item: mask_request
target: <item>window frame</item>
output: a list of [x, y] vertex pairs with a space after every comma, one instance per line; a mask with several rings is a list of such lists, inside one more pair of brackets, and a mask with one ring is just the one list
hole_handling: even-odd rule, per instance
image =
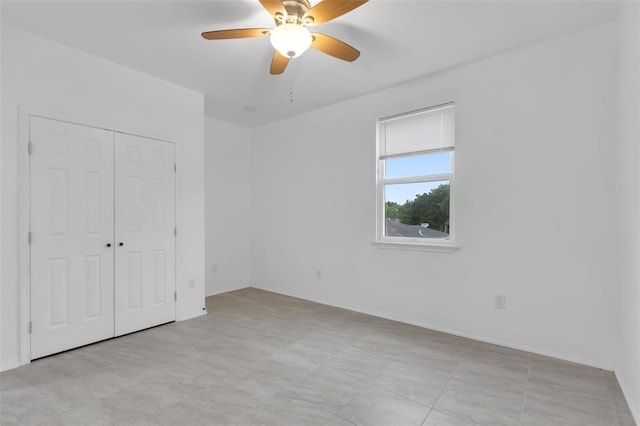
[[[381, 127], [386, 120], [423, 113], [451, 105], [455, 106], [454, 101], [444, 104], [383, 118], [377, 119], [376, 136], [376, 230], [374, 244], [384, 248], [396, 248], [414, 250], [422, 250], [442, 252], [452, 252], [459, 248], [455, 242], [456, 225], [455, 202], [455, 135], [453, 147], [443, 149], [418, 151], [411, 153], [395, 155], [385, 158], [381, 158]], [[385, 208], [386, 202], [385, 191], [386, 185], [412, 183], [424, 183], [449, 180], [449, 238], [440, 239], [385, 236], [386, 225]], [[450, 159], [451, 165], [449, 173], [438, 173], [414, 176], [394, 178], [385, 178], [385, 172], [386, 159], [393, 158], [409, 157], [413, 155], [429, 154], [440, 152], [450, 152]]]

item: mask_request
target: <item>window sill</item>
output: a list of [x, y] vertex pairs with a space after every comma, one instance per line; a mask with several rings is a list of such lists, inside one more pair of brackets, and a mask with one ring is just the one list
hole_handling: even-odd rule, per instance
[[404, 250], [433, 252], [442, 253], [452, 253], [460, 249], [460, 247], [451, 243], [416, 243], [408, 242], [386, 241], [374, 241], [373, 245], [379, 248], [386, 249]]

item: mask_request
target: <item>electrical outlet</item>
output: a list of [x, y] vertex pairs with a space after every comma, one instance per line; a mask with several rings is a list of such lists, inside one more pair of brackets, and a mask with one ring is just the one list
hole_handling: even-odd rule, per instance
[[322, 279], [323, 275], [323, 274], [321, 269], [317, 269], [316, 272], [316, 278], [318, 279]]
[[212, 273], [217, 273], [218, 271], [218, 266], [217, 264], [213, 264], [211, 270], [212, 268]]
[[506, 296], [502, 295], [495, 295], [494, 298], [495, 308], [500, 309], [506, 309]]
[[196, 285], [196, 280], [194, 279], [189, 279], [188, 284], [188, 288], [191, 290], [195, 289]]

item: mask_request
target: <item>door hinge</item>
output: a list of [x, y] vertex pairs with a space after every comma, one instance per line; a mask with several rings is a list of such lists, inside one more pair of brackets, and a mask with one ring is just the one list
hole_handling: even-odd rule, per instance
[[174, 236], [178, 237], [177, 236], [177, 228], [178, 227], [174, 228]]
[[28, 324], [28, 331], [30, 335], [32, 332], [32, 323], [31, 320]]
[[30, 142], [28, 142], [28, 144], [27, 148], [29, 156], [31, 154], [33, 149], [32, 147], [32, 143]]
[[177, 172], [177, 163], [174, 163], [174, 172]]
[[31, 244], [32, 242], [32, 233], [30, 232], [28, 232], [28, 244]]
[[174, 300], [177, 301], [177, 292], [174, 292]]

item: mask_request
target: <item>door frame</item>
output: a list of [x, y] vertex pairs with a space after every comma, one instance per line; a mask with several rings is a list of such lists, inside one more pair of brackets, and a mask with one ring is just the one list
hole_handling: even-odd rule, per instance
[[[31, 176], [29, 152], [30, 132], [30, 117], [36, 117], [105, 130], [159, 141], [172, 144], [176, 153], [176, 143], [165, 139], [120, 130], [100, 125], [89, 120], [81, 120], [54, 112], [18, 105], [18, 134], [17, 138], [18, 158], [17, 194], [18, 202], [18, 265], [19, 309], [19, 365], [25, 365], [31, 363], [31, 341], [29, 327], [31, 319], [31, 271], [29, 234], [31, 229]], [[178, 248], [177, 239], [173, 239], [175, 247], [174, 254], [174, 280], [175, 292], [178, 292], [177, 278], [178, 274]], [[177, 205], [178, 195], [177, 174], [174, 173], [174, 185], [175, 189], [174, 206], [177, 228]], [[176, 321], [178, 307], [176, 303], [175, 310]], [[177, 163], [177, 156], [173, 159]]]

